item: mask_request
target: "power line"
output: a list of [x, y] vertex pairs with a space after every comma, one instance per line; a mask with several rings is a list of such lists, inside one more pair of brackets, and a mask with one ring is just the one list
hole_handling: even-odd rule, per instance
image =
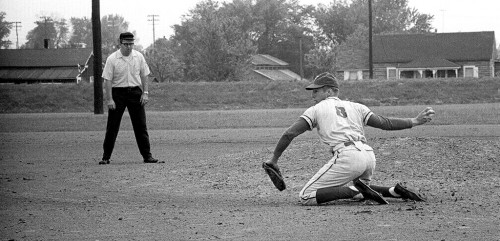
[[149, 18], [152, 18], [147, 20], [150, 21], [152, 21], [153, 29], [153, 56], [155, 52], [155, 23], [156, 25], [155, 21], [159, 21], [160, 20], [156, 18], [160, 16], [158, 15], [148, 15]]
[[18, 28], [22, 27], [23, 26], [17, 24], [21, 24], [21, 22], [17, 22], [17, 21], [15, 22], [8, 22], [11, 24], [15, 24], [16, 36], [16, 49], [19, 49], [19, 45], [18, 32]]

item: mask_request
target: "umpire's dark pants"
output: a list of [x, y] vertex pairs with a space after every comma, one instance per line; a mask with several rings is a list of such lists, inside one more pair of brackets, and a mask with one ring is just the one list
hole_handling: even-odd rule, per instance
[[119, 131], [121, 120], [126, 107], [127, 108], [130, 116], [137, 144], [139, 148], [140, 152], [144, 159], [151, 158], [149, 137], [147, 129], [146, 120], [145, 107], [139, 102], [143, 91], [138, 87], [116, 87], [112, 89], [112, 97], [115, 103], [116, 107], [114, 110], [109, 110], [108, 116], [106, 133], [103, 146], [104, 151], [102, 159], [109, 160], [112, 154], [117, 136]]

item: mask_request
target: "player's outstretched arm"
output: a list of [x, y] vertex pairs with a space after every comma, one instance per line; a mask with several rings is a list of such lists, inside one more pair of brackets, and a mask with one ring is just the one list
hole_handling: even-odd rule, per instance
[[279, 158], [289, 145], [292, 141], [294, 138], [303, 133], [309, 129], [309, 125], [308, 124], [304, 119], [300, 118], [284, 132], [277, 144], [274, 151], [273, 156], [270, 160], [265, 163], [269, 164], [277, 167], [277, 163]]
[[293, 125], [289, 127], [281, 137], [276, 146], [272, 158], [262, 164], [262, 167], [271, 180], [275, 187], [280, 191], [286, 190], [286, 185], [283, 177], [279, 168], [277, 164], [279, 158], [289, 145], [293, 139], [304, 132], [310, 128], [307, 122], [300, 117]]
[[422, 111], [414, 118], [402, 118], [384, 117], [373, 113], [369, 118], [367, 122], [367, 125], [372, 127], [381, 129], [386, 130], [399, 130], [411, 128], [414, 126], [423, 124], [431, 121], [432, 117], [435, 113], [431, 107], [428, 107]]

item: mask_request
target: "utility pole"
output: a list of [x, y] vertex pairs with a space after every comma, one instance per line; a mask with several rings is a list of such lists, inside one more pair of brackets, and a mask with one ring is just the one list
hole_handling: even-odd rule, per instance
[[445, 11], [447, 10], [441, 9], [440, 10], [442, 14], [442, 26], [441, 33], [445, 32], [445, 27], [444, 29], [445, 23]]
[[92, 0], [92, 19], [93, 51], [94, 59], [93, 63], [94, 89], [94, 114], [104, 114], [103, 105], [103, 87], [101, 73], [102, 75], [102, 53], [101, 49], [102, 45], [101, 40], [101, 33], [100, 10], [100, 5], [99, 0]]
[[372, 0], [368, 0], [369, 18], [369, 78], [372, 79], [373, 79], [373, 56], [372, 39], [373, 41], [372, 32], [372, 24], [373, 26], [372, 19]]
[[10, 22], [8, 23], [15, 24], [16, 36], [16, 49], [19, 49], [19, 45], [18, 34], [18, 28], [22, 27], [21, 25], [17, 25], [22, 23], [20, 22]]
[[[117, 35], [115, 25], [116, 27], [115, 23], [115, 19], [114, 15], [111, 15], [111, 25], [109, 23], [109, 22], [108, 22], [107, 26], [110, 27], [112, 27], [111, 33], [112, 35], [113, 41], [118, 41], [118, 38], [116, 38]], [[108, 18], [108, 21], [109, 21], [110, 21], [110, 18]]]
[[300, 74], [301, 80], [302, 80], [304, 76], [303, 67], [303, 56], [302, 51], [303, 53], [302, 46], [302, 36], [300, 36], [299, 39], [299, 52], [300, 58], [299, 56], [300, 70]]
[[149, 15], [147, 16], [152, 19], [148, 19], [148, 21], [152, 21], [153, 29], [153, 57], [155, 54], [155, 21], [159, 21], [159, 19], [155, 19], [160, 16], [158, 15]]

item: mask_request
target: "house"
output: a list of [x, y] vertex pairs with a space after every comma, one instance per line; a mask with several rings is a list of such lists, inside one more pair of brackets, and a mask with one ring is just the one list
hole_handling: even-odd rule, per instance
[[88, 48], [81, 48], [79, 49], [4, 49], [0, 50], [0, 83], [78, 83], [80, 71], [91, 55], [92, 49]]
[[303, 79], [299, 75], [288, 69], [289, 64], [277, 58], [273, 57], [269, 55], [262, 54], [258, 54], [251, 57], [251, 63], [253, 67], [252, 76], [253, 79], [258, 81], [261, 80], [268, 81], [266, 80], [281, 81], [294, 81]]
[[[498, 60], [494, 31], [479, 32], [435, 33], [413, 34], [373, 35], [373, 78], [378, 79], [432, 78], [450, 78], [463, 77], [468, 78], [491, 77], [495, 76], [495, 64]], [[369, 77], [368, 46], [359, 49], [344, 48], [340, 51], [337, 61], [337, 75], [346, 80], [354, 80], [365, 79]]]
[[93, 83], [94, 79], [93, 80], [94, 75], [93, 77], [94, 68], [93, 70], [94, 64], [94, 58], [93, 51], [87, 59], [84, 65], [79, 66], [80, 72], [78, 78], [80, 78], [80, 81], [89, 82], [89, 83]]

